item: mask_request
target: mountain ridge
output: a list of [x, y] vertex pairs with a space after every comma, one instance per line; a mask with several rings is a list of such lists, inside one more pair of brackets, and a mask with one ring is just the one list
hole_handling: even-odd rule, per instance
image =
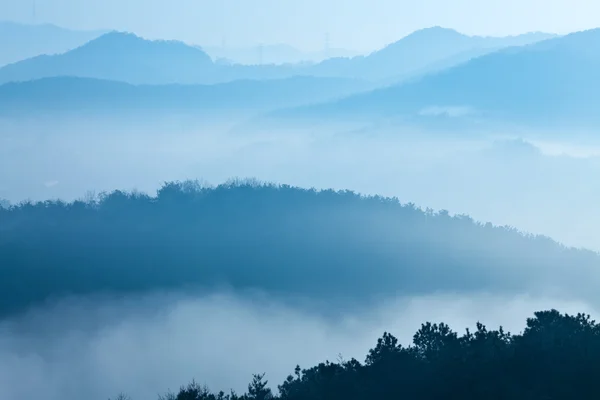
[[381, 79], [395, 76], [399, 78], [420, 72], [439, 63], [448, 62], [454, 57], [471, 52], [477, 53], [477, 56], [495, 51], [502, 48], [514, 46], [521, 46], [552, 38], [552, 34], [536, 33], [528, 33], [521, 35], [502, 37], [469, 36], [452, 29], [436, 26], [416, 31], [365, 56], [359, 56], [352, 58], [339, 58], [326, 60], [312, 68], [318, 73], [332, 74], [331, 67], [346, 68], [345, 76], [361, 76], [374, 79]]
[[[416, 294], [433, 291], [454, 291], [475, 292], [488, 289], [514, 294], [526, 289], [531, 293], [546, 285], [558, 284], [565, 293], [574, 293], [598, 301], [597, 283], [600, 278], [600, 255], [590, 251], [567, 248], [546, 237], [523, 234], [515, 229], [479, 223], [466, 216], [451, 216], [445, 211], [424, 211], [411, 204], [401, 204], [397, 198], [365, 196], [350, 191], [318, 190], [240, 180], [213, 187], [203, 187], [195, 181], [165, 183], [154, 196], [117, 190], [90, 201], [24, 203], [0, 210], [0, 218], [6, 226], [0, 242], [7, 250], [0, 254], [0, 271], [14, 278], [10, 281], [0, 281], [0, 290], [6, 301], [0, 303], [0, 316], [48, 299], [53, 295], [97, 293], [111, 289], [119, 293], [141, 292], [184, 285], [198, 285], [205, 288], [227, 283], [239, 289], [260, 289], [270, 293], [315, 296], [329, 302], [339, 298], [345, 306], [357, 300], [367, 302], [389, 293]], [[57, 274], [65, 279], [48, 279]]]
[[[368, 55], [349, 58], [332, 58], [315, 65], [230, 65], [217, 63], [199, 46], [191, 46], [179, 41], [149, 41], [131, 33], [112, 31], [68, 52], [56, 55], [35, 57], [0, 68], [0, 84], [12, 81], [23, 81], [55, 76], [76, 76], [121, 81], [136, 84], [208, 84], [240, 79], [271, 79], [288, 77], [299, 74], [326, 77], [341, 77], [379, 81], [396, 77], [400, 80], [407, 75], [416, 73], [468, 50], [481, 49], [480, 41], [452, 30], [431, 28], [419, 31]], [[496, 47], [491, 46], [487, 50], [494, 51]], [[434, 38], [425, 40], [424, 35]], [[521, 39], [525, 42], [530, 39]]]
[[0, 114], [11, 116], [61, 110], [70, 113], [76, 113], [82, 109], [99, 111], [156, 110], [207, 110], [244, 108], [250, 110], [259, 110], [276, 108], [283, 104], [304, 104], [317, 102], [326, 99], [341, 98], [348, 94], [371, 89], [372, 85], [363, 81], [344, 78], [326, 78], [302, 76], [261, 81], [248, 79], [210, 85], [184, 85], [180, 84], [160, 85], [135, 85], [123, 82], [89, 78], [67, 77], [55, 77], [23, 82], [10, 82], [0, 86]]
[[315, 116], [324, 115], [341, 117], [345, 116], [385, 117], [403, 115], [419, 119], [424, 111], [431, 107], [446, 108], [466, 107], [479, 116], [496, 118], [550, 120], [561, 117], [568, 118], [582, 117], [596, 120], [593, 111], [600, 103], [600, 28], [575, 33], [523, 46], [500, 49], [489, 54], [485, 54], [449, 68], [429, 74], [405, 83], [377, 89], [366, 93], [358, 94], [337, 101], [296, 110], [282, 110], [279, 116]]

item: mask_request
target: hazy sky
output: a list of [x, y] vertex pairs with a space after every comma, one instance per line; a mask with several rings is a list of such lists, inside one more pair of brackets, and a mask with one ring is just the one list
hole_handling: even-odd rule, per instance
[[147, 37], [174, 38], [203, 45], [218, 44], [225, 38], [228, 45], [284, 42], [308, 49], [323, 48], [326, 32], [329, 32], [331, 46], [362, 50], [373, 49], [396, 40], [414, 30], [435, 25], [450, 27], [469, 34], [502, 35], [541, 30], [560, 33], [600, 26], [600, 2], [596, 0], [333, 0], [68, 0], [0, 0], [0, 19], [28, 22], [32, 20], [33, 1], [37, 1], [37, 20], [74, 28], [108, 28], [132, 31]]

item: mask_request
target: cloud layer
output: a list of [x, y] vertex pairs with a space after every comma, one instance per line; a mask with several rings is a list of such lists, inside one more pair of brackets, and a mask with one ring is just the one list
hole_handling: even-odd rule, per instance
[[28, 400], [43, 392], [46, 400], [105, 399], [122, 391], [128, 392], [135, 400], [154, 399], [169, 389], [173, 390], [193, 379], [216, 390], [244, 391], [253, 373], [265, 372], [273, 388], [284, 380], [297, 364], [308, 367], [325, 360], [335, 361], [340, 355], [345, 359], [356, 358], [361, 361], [383, 331], [390, 331], [407, 345], [423, 321], [447, 322], [458, 332], [480, 320], [491, 327], [502, 325], [513, 333], [521, 330], [527, 318], [536, 310], [556, 308], [563, 312], [596, 312], [590, 306], [579, 302], [527, 296], [509, 297], [481, 295], [468, 298], [460, 295], [434, 295], [422, 297], [393, 299], [368, 312], [346, 315], [334, 322], [299, 309], [272, 302], [267, 297], [242, 297], [227, 293], [200, 298], [171, 293], [132, 298], [73, 299], [33, 311], [16, 319], [0, 323], [0, 398], [15, 400]]

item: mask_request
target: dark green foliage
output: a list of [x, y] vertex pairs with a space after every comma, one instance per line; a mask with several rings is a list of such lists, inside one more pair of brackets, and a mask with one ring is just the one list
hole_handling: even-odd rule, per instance
[[411, 204], [403, 205], [396, 199], [360, 196], [350, 191], [317, 191], [243, 181], [206, 189], [195, 182], [166, 183], [153, 198], [145, 194], [116, 191], [88, 201], [27, 203], [0, 209], [0, 315], [6, 315], [49, 299], [102, 292], [130, 293], [154, 290], [193, 288], [209, 289], [225, 284], [235, 289], [260, 289], [279, 297], [306, 296], [327, 304], [323, 309], [335, 314], [339, 307], [367, 306], [369, 301], [400, 293], [407, 296], [440, 291], [480, 291], [507, 293], [530, 292], [550, 286], [588, 299], [597, 297], [596, 279], [600, 273], [600, 260], [596, 253], [566, 248], [545, 237], [524, 235], [513, 229], [477, 223], [465, 216], [452, 217], [446, 212], [423, 211]]
[[598, 398], [597, 380], [600, 375], [600, 326], [587, 315], [568, 315], [553, 310], [536, 313], [529, 319], [522, 334], [512, 335], [502, 330], [489, 330], [479, 322], [474, 332], [467, 330], [461, 337], [446, 325], [425, 323], [414, 336], [412, 346], [402, 347], [395, 337], [386, 332], [378, 341], [376, 347], [369, 351], [364, 364], [356, 360], [323, 363], [308, 369], [297, 368], [278, 388], [279, 392], [275, 397], [263, 380], [264, 374], [254, 376], [247, 393], [241, 396], [212, 393], [194, 382], [186, 387], [182, 387], [179, 393], [163, 396], [163, 400], [249, 400], [262, 399], [285, 400], [363, 400], [367, 399], [388, 400], [403, 399], [416, 400], [459, 399], [512, 400], [583, 399]]

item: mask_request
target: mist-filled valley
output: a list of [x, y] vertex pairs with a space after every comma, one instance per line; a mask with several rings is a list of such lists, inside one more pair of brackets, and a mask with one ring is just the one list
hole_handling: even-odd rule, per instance
[[[270, 383], [280, 384], [297, 363], [304, 367], [342, 356], [361, 358], [384, 330], [400, 335], [404, 344], [424, 320], [443, 321], [460, 330], [478, 320], [518, 332], [531, 312], [554, 307], [564, 312], [596, 312], [600, 257], [591, 251], [569, 250], [547, 238], [527, 238], [511, 228], [494, 227], [438, 212], [447, 208], [451, 214], [467, 213], [477, 220], [547, 235], [568, 245], [597, 250], [594, 176], [598, 165], [591, 145], [586, 154], [566, 145], [530, 142], [510, 137], [471, 139], [443, 138], [345, 132], [232, 133], [216, 124], [192, 133], [174, 123], [127, 125], [127, 121], [102, 127], [100, 120], [88, 131], [68, 125], [6, 140], [2, 158], [2, 188], [13, 207], [1, 212], [2, 314], [2, 355], [6, 398], [25, 399], [43, 387], [49, 399], [74, 398], [85, 391], [103, 398], [124, 391], [136, 398], [149, 398], [193, 379], [216, 390], [243, 392], [253, 372], [266, 372]], [[233, 177], [258, 177], [267, 182], [394, 196], [399, 200], [363, 199], [357, 194], [313, 191], [243, 180], [218, 186]], [[26, 371], [34, 382], [25, 386], [11, 385]], [[35, 202], [55, 199], [76, 203]]]
[[0, 399], [17, 400], [131, 399], [198, 400], [432, 399], [443, 398], [538, 399], [591, 397], [600, 349], [600, 327], [587, 314], [598, 317], [600, 272], [599, 212], [600, 140], [598, 136], [599, 29], [562, 34], [534, 32], [499, 37], [470, 35], [437, 26], [419, 30], [364, 55], [341, 47], [309, 52], [286, 45], [247, 47], [211, 46], [174, 40], [151, 40], [123, 31], [62, 29], [55, 26], [2, 23], [0, 27], [13, 41], [0, 40], [7, 53], [0, 60]]
[[325, 130], [299, 128], [294, 131], [230, 132], [235, 123], [219, 118], [199, 120], [187, 114], [142, 122], [139, 117], [110, 120], [89, 118], [80, 120], [42, 121], [31, 120], [17, 125], [21, 130], [11, 134], [16, 125], [9, 127], [3, 137], [0, 196], [14, 204], [27, 199], [39, 201], [49, 199], [71, 200], [85, 197], [90, 192], [121, 190], [136, 190], [152, 194], [165, 182], [191, 179], [217, 185], [233, 178], [255, 178], [262, 181], [309, 188], [351, 190], [364, 194], [398, 197], [403, 204], [411, 202], [422, 208], [444, 209], [453, 214], [467, 214], [479, 221], [512, 226], [527, 232], [547, 235], [568, 245], [599, 250], [600, 245], [594, 233], [599, 218], [594, 211], [600, 190], [594, 178], [600, 171], [597, 143], [590, 139], [558, 142], [555, 138], [545, 141], [537, 135], [489, 135], [458, 137], [453, 134], [423, 134], [402, 128], [392, 132], [357, 132], [342, 128]]
[[244, 392], [254, 373], [265, 373], [271, 387], [282, 384], [297, 364], [306, 369], [328, 359], [332, 362], [349, 361], [354, 357], [362, 361], [384, 331], [393, 332], [404, 346], [411, 342], [413, 334], [423, 321], [444, 321], [459, 333], [479, 321], [495, 329], [500, 325], [512, 332], [520, 332], [525, 326], [524, 322], [535, 310], [557, 307], [567, 313], [585, 312], [597, 313], [597, 309], [583, 302], [559, 300], [549, 297], [473, 295], [468, 298], [458, 295], [400, 297], [381, 304], [360, 315], [346, 315], [335, 322], [297, 308], [283, 305], [263, 296], [239, 295], [224, 292], [218, 295], [199, 297], [162, 293], [152, 295], [111, 298], [71, 299], [54, 306], [34, 310], [16, 319], [5, 320], [1, 326], [0, 350], [1, 394], [3, 398], [24, 399], [34, 397], [42, 390], [46, 399], [78, 398], [82, 395], [102, 399], [124, 392], [135, 398], [156, 398], [169, 390], [177, 392], [181, 385], [193, 380], [214, 390]]

